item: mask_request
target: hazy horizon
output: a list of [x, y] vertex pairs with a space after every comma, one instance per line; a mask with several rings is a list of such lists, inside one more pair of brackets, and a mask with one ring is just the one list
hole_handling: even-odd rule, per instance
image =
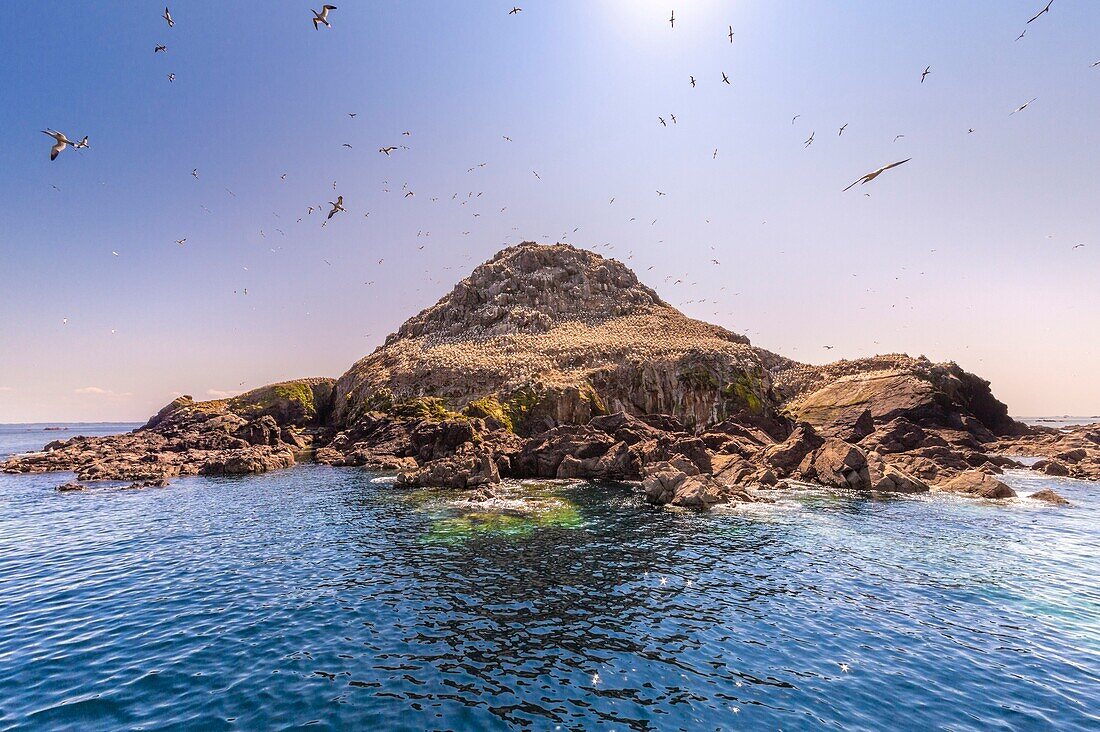
[[[748, 335], [754, 344], [810, 364], [896, 351], [953, 361], [987, 379], [1013, 415], [1100, 414], [1100, 287], [1096, 287], [1100, 250], [1100, 65], [1100, 4], [1058, 2], [1015, 40], [1042, 2], [923, 3], [918, 7], [860, 1], [840, 10], [823, 3], [613, 2], [593, 3], [514, 3], [338, 6], [331, 29], [313, 29], [308, 4], [190, 2], [172, 7], [176, 26], [168, 30], [157, 7], [109, 1], [86, 7], [51, 1], [0, 11], [0, 83], [7, 103], [0, 108], [0, 251], [6, 274], [0, 306], [0, 422], [143, 421], [177, 394], [214, 399], [287, 378], [338, 375], [502, 247], [526, 240], [571, 243], [623, 261], [666, 300], [689, 315]], [[51, 163], [46, 127], [91, 140], [88, 150], [66, 150]], [[911, 161], [866, 185], [841, 190], [864, 173], [906, 157]], [[347, 210], [321, 227], [323, 205], [343, 194]]]

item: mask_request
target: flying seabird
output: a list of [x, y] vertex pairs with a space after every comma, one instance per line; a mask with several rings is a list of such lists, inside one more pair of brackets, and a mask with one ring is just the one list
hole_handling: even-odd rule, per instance
[[732, 25], [730, 25], [729, 28], [728, 36], [731, 44], [733, 43], [733, 39], [734, 33], [732, 29]]
[[336, 6], [326, 4], [323, 6], [321, 11], [311, 10], [314, 14], [313, 22], [315, 29], [319, 29], [320, 24], [323, 24], [327, 27], [331, 28], [331, 24], [328, 22], [327, 18], [329, 11], [337, 9]]
[[343, 196], [340, 194], [335, 202], [329, 202], [332, 208], [328, 214], [327, 219], [331, 219], [337, 212], [341, 212], [345, 211], [343, 204]]
[[191, 174], [194, 178], [198, 179], [198, 177], [197, 168], [196, 168], [192, 170]]
[[69, 140], [64, 133], [55, 131], [51, 129], [41, 131], [55, 139], [55, 144], [51, 149], [50, 159], [54, 161], [57, 157], [67, 146], [76, 144]]
[[667, 124], [663, 118], [659, 116], [658, 118], [661, 125], [667, 127]]
[[176, 76], [174, 73], [170, 73], [166, 76], [170, 82], [174, 82]]
[[1038, 98], [1033, 98], [1011, 112], [1010, 115], [1022, 111], [1027, 108], [1030, 104], [1034, 102]]
[[926, 75], [930, 74], [930, 66], [926, 66], [925, 70], [922, 72], [920, 81], [923, 85]]
[[1049, 0], [1045, 7], [1035, 15], [1027, 21], [1027, 25], [1038, 18], [1043, 14], [1049, 12], [1049, 10], [1054, 1], [1055, 0]]
[[175, 241], [178, 245], [183, 246], [187, 240], [186, 238], [182, 238], [182, 239], [175, 240]]
[[690, 83], [693, 89], [696, 85], [696, 81], [694, 76], [690, 76]]
[[397, 149], [396, 147], [392, 146], [388, 146], [379, 149], [379, 152], [383, 153], [388, 156], [389, 156], [391, 152]]
[[730, 82], [726, 73], [722, 71], [722, 81], [728, 85], [730, 84]]
[[154, 53], [165, 52], [166, 52], [166, 45], [156, 45], [154, 49]]
[[522, 8], [517, 7], [513, 7], [509, 12], [508, 14], [510, 15], [514, 15], [520, 13], [518, 12], [522, 12]]
[[838, 136], [841, 136], [848, 125], [848, 123], [846, 123], [840, 127], [838, 132]]
[[891, 169], [911, 160], [911, 158], [886, 165], [861, 177], [844, 189], [842, 191], [847, 191], [858, 183], [859, 184], [864, 184], [873, 180], [887, 170]]
[[809, 137], [805, 142], [804, 140], [804, 145], [805, 147], [809, 147], [812, 143], [814, 139], [815, 133], [815, 131], [812, 131], [810, 136]]
[[1023, 38], [1026, 34], [1026, 27], [1021, 33], [1015, 40], [1017, 41]]
[[675, 18], [674, 11], [675, 10], [671, 11], [670, 20], [670, 25], [673, 29], [674, 27]]
[[166, 6], [162, 17], [166, 20], [168, 27], [170, 28], [174, 27], [174, 21], [172, 17], [168, 7]]
[[797, 114], [792, 117], [791, 124], [793, 125], [797, 119], [802, 115], [799, 114]]

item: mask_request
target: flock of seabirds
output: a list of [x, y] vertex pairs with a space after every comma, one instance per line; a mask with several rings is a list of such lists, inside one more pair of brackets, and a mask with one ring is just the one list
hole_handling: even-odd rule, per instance
[[[55, 141], [50, 151], [50, 161], [56, 160], [61, 152], [70, 147], [76, 150], [89, 149], [89, 138], [86, 134], [78, 141], [73, 141], [64, 133], [50, 128], [42, 131]], [[908, 162], [913, 158], [905, 158], [882, 166], [859, 177], [842, 190], [847, 191], [858, 185], [862, 186], [875, 180], [884, 173]], [[339, 8], [330, 4], [324, 4], [320, 10], [311, 10], [313, 16], [311, 20], [315, 29], [331, 28], [330, 15]], [[343, 194], [338, 194], [334, 201], [328, 201], [328, 210], [321, 224], [323, 228], [336, 214], [346, 213]], [[1026, 21], [1024, 29], [1015, 40], [1020, 41], [1027, 34], [1027, 26], [1050, 12], [1056, 0], [1049, 0], [1043, 8]], [[378, 149], [378, 152], [388, 157], [393, 153], [410, 149], [405, 145], [386, 145]], [[162, 17], [168, 28], [173, 28], [176, 22], [169, 7], [165, 7]], [[1038, 98], [1032, 98], [1012, 110], [1009, 114], [1014, 115], [1027, 109]], [[919, 74], [919, 83], [924, 84], [927, 77], [933, 73], [931, 65], [927, 65]], [[311, 215], [315, 212], [325, 214], [324, 205], [308, 206], [307, 215]], [[730, 44], [734, 43], [735, 33], [731, 24], [725, 34]], [[812, 146], [816, 136], [816, 131], [811, 131], [810, 135], [803, 143], [805, 147]], [[415, 195], [406, 182], [402, 189], [404, 198], [409, 198]], [[671, 28], [675, 30], [677, 17], [674, 9], [670, 14], [668, 21]], [[155, 44], [154, 54], [167, 52], [167, 44]], [[507, 15], [517, 16], [524, 10], [520, 7], [514, 5]], [[732, 84], [728, 76], [723, 70], [720, 83]], [[692, 88], [696, 88], [697, 82], [695, 75], [690, 75], [688, 81]], [[668, 127], [668, 121], [662, 116], [658, 116], [657, 121], [661, 126]], [[485, 162], [469, 168], [467, 172], [472, 172], [487, 165]], [[838, 136], [842, 136], [849, 124], [845, 123], [838, 130]], [[186, 237], [175, 240], [176, 244], [183, 246], [188, 241]], [[170, 82], [174, 82], [176, 77], [174, 73], [170, 73], [166, 76]], [[677, 117], [670, 113], [669, 118], [673, 124], [677, 124]], [[191, 170], [191, 175], [198, 180], [198, 168]], [[1092, 67], [1100, 67], [1100, 59], [1088, 65]], [[793, 126], [801, 115], [795, 114], [791, 120]], [[707, 302], [704, 300], [687, 300], [683, 304], [695, 302]], [[1085, 246], [1082, 242], [1071, 247], [1077, 249]], [[711, 264], [720, 265], [718, 259], [711, 259]], [[471, 191], [466, 198], [473, 199], [476, 195]], [[717, 147], [712, 154], [713, 159], [718, 156]], [[683, 279], [678, 279], [672, 284], [683, 284]], [[228, 187], [225, 191], [232, 196], [236, 196]], [[355, 118], [358, 113], [348, 113], [348, 117]], [[968, 134], [975, 133], [975, 128], [968, 128]], [[351, 143], [343, 143], [343, 147], [352, 148]], [[337, 190], [337, 182], [333, 180], [333, 191]], [[511, 142], [511, 137], [503, 136], [504, 141]], [[664, 192], [657, 190], [657, 196], [665, 196]], [[288, 175], [284, 173], [279, 177], [284, 181]], [[411, 132], [405, 131], [402, 136], [411, 136]], [[897, 135], [894, 140], [902, 139], [905, 135]], [[455, 193], [451, 200], [456, 200], [460, 194]], [[532, 171], [535, 177], [540, 179], [537, 171]], [[827, 345], [822, 348], [832, 350], [832, 346]], [[243, 294], [248, 295], [247, 288], [243, 288]], [[422, 231], [416, 236], [428, 235]], [[363, 284], [374, 285], [373, 280]], [[65, 318], [62, 323], [67, 324], [69, 319]], [[468, 235], [470, 231], [464, 231], [462, 235]], [[673, 276], [668, 276], [665, 281], [671, 280]], [[612, 249], [613, 245], [607, 244], [607, 248]], [[479, 191], [475, 197], [483, 196]], [[614, 203], [615, 199], [611, 198], [610, 203]], [[119, 253], [112, 251], [115, 257]], [[383, 192], [390, 192], [387, 187]], [[475, 212], [474, 217], [481, 215]], [[369, 212], [363, 215], [369, 217]], [[423, 244], [418, 249], [424, 249]], [[379, 260], [380, 265], [385, 260]], [[275, 229], [281, 233], [282, 229]], [[332, 264], [325, 260], [326, 264]]]

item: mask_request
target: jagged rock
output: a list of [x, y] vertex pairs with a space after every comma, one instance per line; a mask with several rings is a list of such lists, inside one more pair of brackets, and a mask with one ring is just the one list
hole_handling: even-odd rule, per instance
[[1052, 489], [1047, 488], [1036, 492], [1028, 496], [1029, 499], [1040, 501], [1056, 505], [1070, 505], [1070, 502]]
[[639, 478], [643, 464], [637, 454], [624, 442], [618, 442], [601, 456], [581, 459], [568, 455], [563, 458], [557, 469], [556, 478], [576, 478], [606, 480], [629, 480]]
[[535, 477], [552, 478], [559, 477], [558, 468], [566, 457], [579, 461], [602, 457], [616, 445], [616, 440], [606, 433], [587, 425], [563, 425], [548, 430], [542, 434], [527, 441], [518, 455], [512, 460], [512, 472], [517, 477]]
[[704, 442], [699, 438], [684, 434], [660, 435], [657, 439], [637, 444], [633, 447], [643, 464], [648, 464], [673, 460], [675, 456], [680, 456], [694, 464], [698, 471], [704, 473], [712, 472], [713, 468], [712, 460]]
[[951, 480], [936, 486], [937, 490], [968, 495], [988, 499], [996, 499], [1013, 497], [1017, 495], [1014, 490], [1002, 482], [984, 472], [976, 471], [969, 471], [961, 474]]
[[776, 474], [781, 477], [786, 477], [792, 474], [812, 452], [824, 444], [824, 439], [819, 436], [811, 425], [803, 423], [797, 426], [785, 441], [767, 448], [763, 454], [762, 459], [765, 464], [775, 470]]
[[649, 467], [643, 485], [647, 502], [657, 505], [672, 505], [706, 510], [719, 503], [727, 503], [728, 499], [723, 494], [722, 487], [708, 476], [685, 472], [683, 468], [693, 464], [687, 461], [679, 463], [661, 462]]
[[290, 467], [295, 463], [293, 454], [289, 449], [264, 446], [251, 447], [253, 448], [235, 450], [216, 453], [208, 458], [199, 469], [200, 474], [256, 474]]
[[1071, 475], [1069, 468], [1061, 462], [1055, 459], [1050, 460], [1040, 460], [1032, 465], [1032, 469], [1049, 475], [1063, 477]]
[[264, 445], [275, 447], [282, 444], [279, 426], [273, 417], [265, 415], [242, 426], [234, 432], [234, 436], [245, 441], [252, 446], [260, 446]]
[[298, 449], [302, 449], [307, 447], [309, 443], [302, 436], [296, 428], [288, 426], [280, 428], [279, 439], [284, 443]]
[[424, 487], [437, 487], [457, 489], [467, 489], [500, 482], [500, 476], [493, 456], [488, 452], [470, 448], [450, 456], [437, 459], [427, 463], [419, 469], [400, 472], [394, 486], [401, 488]]
[[[929, 436], [924, 429], [903, 417], [899, 417], [882, 426], [861, 441], [864, 448], [884, 454], [904, 452], [924, 447]], [[947, 444], [936, 438], [931, 446], [941, 446]]]
[[[609, 415], [593, 417], [587, 424], [592, 427], [606, 433], [628, 445], [633, 445], [643, 441], [657, 439], [668, 430], [652, 426], [643, 419], [621, 411]], [[678, 430], [672, 431], [682, 431], [682, 427]], [[666, 421], [666, 425], [671, 426]]]
[[473, 441], [478, 432], [473, 421], [466, 419], [450, 419], [438, 422], [422, 421], [411, 430], [409, 437], [415, 457], [426, 462], [438, 458], [452, 456], [462, 445]]
[[76, 482], [68, 482], [56, 487], [57, 492], [79, 492], [87, 490], [87, 486]]
[[804, 458], [798, 469], [803, 480], [814, 481], [826, 486], [864, 491], [872, 488], [866, 456], [861, 449], [838, 438], [828, 437], [822, 445]]
[[858, 443], [875, 431], [875, 423], [870, 409], [850, 409], [839, 414], [827, 425], [822, 428], [821, 434], [828, 437], [835, 437], [847, 442]]
[[878, 453], [867, 453], [867, 459], [869, 476], [872, 490], [881, 492], [908, 493], [926, 492], [930, 490], [929, 486], [924, 481], [901, 470], [897, 467], [888, 463]]

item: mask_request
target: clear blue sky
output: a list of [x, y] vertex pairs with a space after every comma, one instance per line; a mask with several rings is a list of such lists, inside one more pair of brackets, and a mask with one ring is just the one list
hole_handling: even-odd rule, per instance
[[[748, 334], [756, 343], [810, 363], [896, 350], [954, 360], [986, 377], [1015, 414], [1100, 412], [1100, 66], [1100, 2], [1059, 0], [1015, 42], [1041, 0], [953, 2], [650, 2], [646, 0], [519, 2], [524, 12], [508, 16], [512, 2], [337, 2], [330, 29], [313, 30], [309, 2], [174, 2], [175, 28], [161, 20], [162, 3], [8, 3], [0, 12], [0, 421], [143, 419], [181, 391], [203, 399], [290, 377], [340, 374], [410, 315], [435, 301], [472, 268], [509, 242], [563, 240], [620, 258], [684, 312]], [[91, 139], [88, 150], [66, 150], [51, 164], [46, 126]], [[913, 161], [845, 194], [840, 189], [880, 165], [911, 156]], [[333, 199], [342, 193], [348, 210], [326, 225], [307, 209]], [[385, 145], [408, 145], [388, 158], [376, 152]]]

